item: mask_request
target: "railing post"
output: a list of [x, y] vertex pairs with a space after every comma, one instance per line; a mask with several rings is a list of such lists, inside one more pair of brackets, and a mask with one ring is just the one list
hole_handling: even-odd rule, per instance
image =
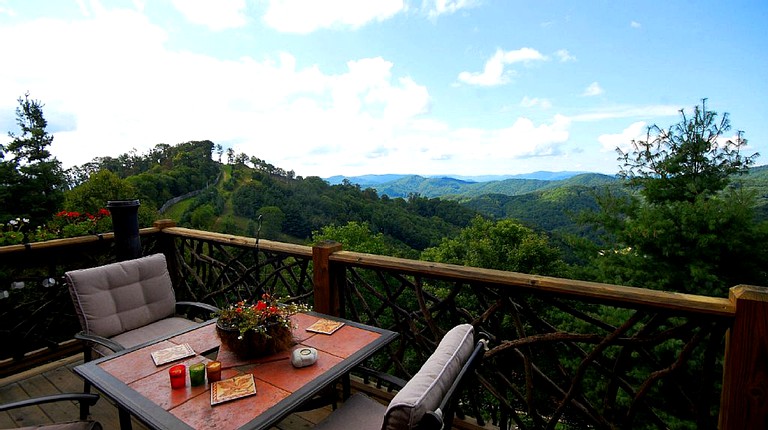
[[340, 285], [343, 280], [343, 268], [339, 269], [333, 269], [330, 264], [329, 256], [343, 248], [340, 243], [332, 241], [323, 241], [313, 246], [313, 273], [314, 295], [314, 310], [321, 313], [334, 316], [341, 316], [341, 292]]
[[740, 285], [730, 289], [729, 297], [736, 310], [733, 323], [726, 336], [726, 344], [719, 424], [720, 430], [735, 430], [765, 428], [768, 426], [768, 288], [746, 285]]

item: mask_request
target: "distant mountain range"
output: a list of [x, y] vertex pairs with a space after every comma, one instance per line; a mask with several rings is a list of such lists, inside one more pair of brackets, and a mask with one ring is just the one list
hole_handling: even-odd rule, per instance
[[[557, 231], [580, 235], [590, 235], [574, 220], [574, 216], [584, 210], [594, 210], [598, 208], [593, 191], [615, 186], [617, 191], [622, 189], [622, 182], [615, 176], [594, 173], [576, 172], [535, 172], [525, 175], [461, 177], [438, 176], [430, 177], [415, 175], [366, 175], [353, 177], [337, 176], [325, 179], [332, 184], [339, 184], [345, 179], [364, 188], [374, 188], [381, 197], [385, 195], [391, 198], [406, 198], [414, 194], [429, 198], [440, 198], [454, 200], [474, 210], [497, 219], [513, 218], [542, 231], [553, 232]], [[743, 177], [734, 177], [734, 186], [754, 194], [756, 198], [756, 217], [760, 220], [768, 220], [768, 165], [750, 168], [750, 173]]]
[[584, 186], [593, 186], [613, 182], [617, 179], [612, 176], [594, 173], [578, 172], [549, 172], [541, 171], [527, 174], [496, 176], [429, 176], [388, 174], [384, 175], [365, 175], [352, 177], [336, 176], [325, 179], [332, 185], [341, 183], [345, 180], [358, 185], [362, 188], [374, 188], [380, 196], [386, 195], [391, 198], [405, 198], [412, 194], [417, 194], [428, 198], [439, 197], [458, 199], [463, 200], [489, 194], [501, 194], [511, 196], [525, 194], [541, 190], [573, 185]]
[[[525, 179], [548, 180], [560, 180], [567, 179], [574, 176], [591, 172], [581, 171], [564, 171], [558, 172], [540, 171], [530, 173], [510, 175], [478, 175], [474, 176], [458, 175], [426, 175], [421, 177], [432, 178], [450, 178], [468, 182], [484, 182], [499, 181], [507, 179]], [[415, 176], [422, 176], [411, 174], [370, 174], [358, 176], [348, 176], [338, 175], [327, 178], [324, 178], [329, 184], [334, 185], [341, 184], [344, 179], [364, 187], [368, 187], [398, 180], [404, 177]]]

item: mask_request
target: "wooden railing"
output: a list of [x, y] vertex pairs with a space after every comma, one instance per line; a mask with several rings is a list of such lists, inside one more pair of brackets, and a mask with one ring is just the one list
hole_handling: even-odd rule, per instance
[[[765, 288], [740, 285], [731, 289], [730, 298], [714, 298], [418, 261], [343, 251], [340, 244], [324, 243], [311, 247], [261, 240], [250, 238], [179, 228], [168, 222], [157, 222], [154, 228], [141, 230], [144, 253], [163, 252], [168, 256], [178, 296], [217, 304], [270, 291], [311, 304], [316, 310], [395, 330], [402, 335], [381, 355], [366, 365], [406, 379], [415, 372], [448, 328], [468, 321], [493, 339], [476, 387], [464, 397], [462, 411], [468, 419], [505, 428], [717, 428], [730, 429], [761, 428], [768, 418], [768, 302]], [[61, 276], [66, 270], [111, 262], [111, 236], [96, 237], [0, 248], [0, 281], [5, 285], [25, 279], [28, 285], [0, 301], [2, 343], [23, 341], [51, 331], [35, 321], [52, 312], [58, 328], [74, 333], [78, 328]], [[0, 367], [5, 371], [72, 350], [59, 346], [67, 340], [51, 338], [36, 352], [14, 352]], [[40, 280], [55, 279], [55, 285], [42, 288]]]

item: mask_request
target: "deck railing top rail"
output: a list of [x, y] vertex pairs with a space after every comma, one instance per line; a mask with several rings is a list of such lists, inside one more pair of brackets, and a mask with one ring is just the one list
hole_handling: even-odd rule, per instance
[[616, 304], [640, 306], [725, 317], [733, 317], [735, 313], [735, 305], [727, 298], [712, 297], [607, 284], [504, 271], [383, 256], [346, 251], [338, 251], [329, 256], [332, 261], [359, 267], [366, 267], [412, 274], [418, 274], [430, 277], [509, 286], [594, 300], [607, 301]]
[[[252, 238], [228, 234], [204, 231], [180, 227], [167, 227], [162, 229], [163, 233], [175, 236], [203, 240], [225, 245], [245, 247], [256, 247], [256, 239]], [[302, 257], [311, 258], [312, 254], [312, 248], [308, 246], [261, 239], [259, 241], [259, 247], [264, 250], [289, 254], [293, 254]]]

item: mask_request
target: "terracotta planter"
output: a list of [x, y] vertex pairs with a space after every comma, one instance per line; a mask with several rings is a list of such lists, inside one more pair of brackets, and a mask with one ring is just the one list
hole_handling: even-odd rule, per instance
[[290, 328], [278, 323], [274, 323], [267, 326], [267, 335], [251, 330], [247, 331], [241, 339], [239, 329], [224, 327], [217, 321], [216, 326], [216, 331], [223, 345], [240, 358], [247, 359], [270, 355], [288, 349], [296, 343]]

